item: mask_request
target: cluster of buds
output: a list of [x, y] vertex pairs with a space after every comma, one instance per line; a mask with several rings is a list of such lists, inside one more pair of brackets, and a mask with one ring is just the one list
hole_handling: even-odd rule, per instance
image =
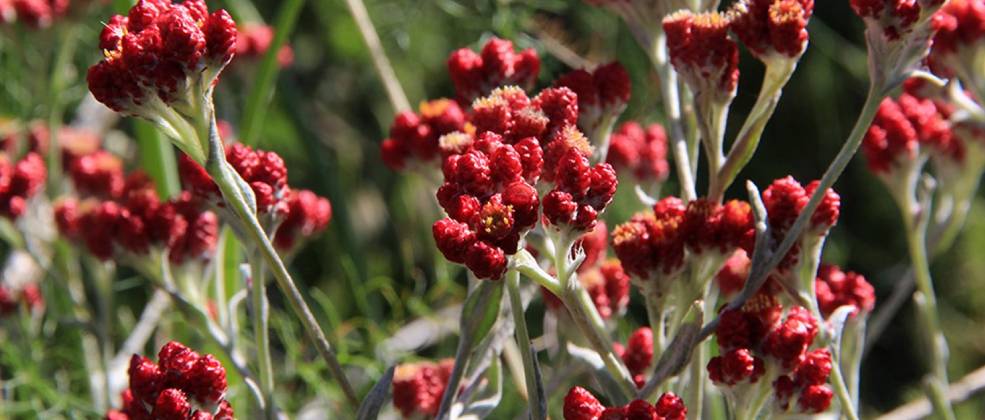
[[[813, 195], [819, 184], [816, 180], [804, 187], [791, 176], [775, 180], [762, 194], [762, 199], [767, 212], [771, 235], [775, 241], [782, 241]], [[808, 242], [815, 243], [821, 238], [825, 237], [833, 226], [837, 223], [840, 213], [840, 196], [832, 189], [828, 189], [825, 193], [820, 204], [811, 216], [808, 228], [801, 235], [800, 242]], [[800, 260], [800, 254], [801, 244], [798, 243], [785, 255], [779, 266], [780, 270], [788, 269], [796, 265]]]
[[201, 355], [174, 340], [163, 346], [158, 355], [158, 363], [135, 353], [131, 359], [129, 369], [129, 388], [123, 392], [123, 406], [121, 410], [112, 410], [105, 417], [109, 420], [141, 420], [145, 419], [188, 420], [234, 420], [234, 410], [225, 398], [227, 386], [225, 369], [215, 357], [209, 354]]
[[390, 128], [389, 137], [381, 142], [381, 153], [384, 163], [393, 170], [402, 170], [407, 164], [408, 159], [424, 162], [429, 162], [439, 157], [440, 147], [439, 140], [443, 135], [465, 130], [466, 115], [456, 101], [448, 99], [438, 99], [420, 103], [419, 112], [405, 111], [398, 114], [395, 118]]
[[878, 28], [887, 40], [900, 40], [915, 30], [920, 22], [926, 22], [932, 14], [946, 2], [943, 0], [851, 0], [850, 4], [856, 14], [864, 20], [868, 28]]
[[751, 261], [746, 250], [742, 249], [737, 249], [726, 261], [715, 277], [715, 281], [723, 297], [730, 297], [742, 290], [751, 270]]
[[205, 163], [208, 146], [203, 131], [207, 129], [191, 122], [211, 118], [211, 90], [219, 74], [235, 53], [237, 33], [236, 24], [225, 10], [219, 10], [210, 14], [204, 0], [188, 0], [179, 4], [166, 0], [141, 0], [129, 10], [128, 16], [115, 15], [106, 23], [100, 36], [99, 45], [104, 52], [105, 58], [89, 69], [87, 77], [89, 89], [97, 100], [117, 112], [143, 117], [166, 129], [178, 147], [193, 157], [196, 162]]
[[663, 393], [655, 404], [642, 400], [635, 400], [624, 406], [605, 407], [590, 391], [576, 385], [567, 394], [564, 399], [563, 414], [564, 420], [687, 420], [687, 410], [682, 399], [672, 392]]
[[[477, 99], [473, 104], [469, 122], [474, 126], [477, 134], [490, 131], [506, 138], [508, 142], [515, 143], [527, 138], [536, 139], [545, 150], [564, 130], [574, 131], [578, 120], [578, 96], [566, 87], [544, 89], [531, 100], [521, 88], [511, 86], [496, 89], [488, 96]], [[552, 181], [555, 172], [553, 166], [547, 166], [544, 174], [545, 180]], [[547, 164], [557, 163], [545, 158]]]
[[[282, 158], [275, 152], [256, 149], [237, 143], [226, 147], [225, 158], [242, 179], [249, 185], [255, 196], [257, 212], [261, 215], [270, 215], [277, 218], [284, 217], [288, 212], [288, 175], [286, 165]], [[218, 187], [205, 169], [186, 155], [182, 155], [179, 160], [179, 173], [183, 186], [197, 198], [216, 207], [224, 207], [224, 203]]]
[[[449, 155], [444, 159], [443, 170], [445, 181], [437, 193], [438, 202], [449, 216], [433, 224], [433, 234], [439, 249], [450, 262], [463, 263], [479, 278], [500, 279], [507, 267], [506, 255], [517, 253], [522, 234], [537, 223], [540, 201], [536, 190], [532, 185], [536, 183], [543, 162], [539, 143], [532, 137], [513, 144], [505, 143], [502, 136], [486, 131], [474, 139], [463, 140], [467, 145], [462, 153]], [[455, 133], [464, 137], [471, 137], [463, 133]]]
[[314, 192], [307, 190], [291, 190], [287, 201], [288, 213], [284, 220], [279, 226], [274, 237], [275, 246], [283, 250], [289, 250], [295, 247], [299, 238], [306, 238], [314, 236], [324, 230], [328, 225], [332, 216], [332, 207], [328, 199], [317, 196]]
[[[268, 25], [252, 23], [241, 26], [238, 30], [238, 35], [235, 46], [235, 53], [236, 59], [233, 63], [243, 60], [258, 60], [266, 54], [272, 43], [274, 36], [274, 29]], [[293, 63], [294, 57], [294, 52], [290, 45], [284, 44], [277, 52], [276, 57], [278, 64], [282, 69], [288, 67]]]
[[116, 258], [147, 256], [151, 250], [165, 251], [173, 264], [181, 264], [210, 258], [215, 248], [219, 231], [219, 221], [214, 213], [202, 210], [201, 205], [186, 191], [173, 199], [161, 202], [149, 178], [139, 171], [129, 174], [119, 196], [114, 198], [63, 199], [55, 204], [55, 220], [61, 234], [68, 239], [84, 244], [90, 253], [104, 261]]
[[19, 289], [15, 289], [5, 284], [0, 284], [0, 317], [9, 315], [15, 312], [22, 305], [26, 307], [32, 313], [43, 309], [45, 304], [43, 296], [40, 289], [37, 284], [32, 282], [22, 285]]
[[638, 388], [642, 388], [646, 382], [646, 374], [652, 363], [654, 353], [653, 332], [649, 327], [641, 327], [633, 332], [628, 339], [625, 346], [619, 343], [613, 343], [614, 352], [620, 357], [632, 376], [635, 383]]
[[669, 165], [667, 159], [667, 137], [664, 128], [658, 124], [651, 124], [645, 127], [635, 122], [630, 121], [622, 124], [611, 135], [607, 157], [607, 161], [620, 173], [626, 173], [632, 176], [639, 182], [650, 181], [659, 183], [665, 181], [669, 174]]
[[[662, 283], [661, 279], [671, 278], [683, 268], [687, 254], [699, 255], [708, 253], [724, 258], [739, 248], [750, 249], [755, 235], [750, 205], [736, 199], [722, 205], [701, 199], [687, 204], [675, 197], [667, 197], [656, 203], [652, 212], [637, 214], [629, 221], [617, 227], [613, 233], [613, 246], [626, 271], [645, 283]], [[660, 284], [650, 284], [661, 289], [668, 285]]]
[[437, 363], [429, 362], [422, 362], [400, 365], [396, 368], [392, 384], [393, 390], [393, 404], [402, 414], [405, 418], [432, 417], [436, 416], [454, 364], [454, 359], [446, 359]]
[[26, 212], [29, 200], [42, 190], [47, 178], [47, 172], [44, 160], [39, 154], [31, 152], [23, 156], [20, 160], [14, 161], [6, 153], [0, 153], [0, 215], [14, 220]]
[[540, 58], [533, 49], [527, 49], [517, 53], [511, 41], [493, 37], [486, 42], [479, 54], [467, 48], [458, 49], [450, 54], [447, 61], [448, 70], [459, 98], [466, 102], [487, 94], [497, 87], [509, 85], [517, 85], [527, 89], [532, 88], [540, 69]]
[[823, 316], [827, 317], [840, 307], [847, 306], [853, 308], [852, 316], [870, 313], [875, 305], [875, 294], [873, 286], [867, 282], [864, 276], [850, 271], [844, 271], [836, 265], [822, 265], [819, 269], [815, 285], [818, 305]]
[[[808, 310], [795, 306], [788, 310], [785, 319], [781, 317], [783, 309], [774, 295], [760, 292], [742, 308], [723, 312], [716, 330], [716, 336], [721, 354], [711, 359], [707, 366], [710, 379], [717, 385], [725, 389], [730, 398], [739, 399], [749, 396], [748, 392], [763, 381], [772, 381], [775, 405], [774, 409], [783, 412], [791, 411], [807, 413], [818, 413], [828, 410], [834, 393], [826, 384], [832, 365], [831, 356], [827, 349], [810, 349], [818, 332], [818, 321], [811, 316]], [[732, 401], [738, 405], [751, 401]]]
[[724, 105], [730, 103], [735, 94], [739, 78], [738, 60], [739, 56], [737, 43], [729, 37], [730, 23], [729, 16], [716, 12], [696, 14], [686, 10], [682, 10], [667, 16], [663, 22], [671, 62], [676, 70], [697, 96], [715, 104]]
[[5, 23], [20, 22], [32, 28], [45, 28], [50, 26], [56, 18], [60, 17], [66, 14], [70, 5], [70, 0], [0, 0], [0, 23]]
[[573, 126], [566, 126], [548, 145], [545, 152], [545, 171], [553, 175], [554, 188], [544, 197], [544, 218], [552, 225], [560, 229], [565, 228], [583, 232], [590, 231], [594, 228], [599, 215], [611, 201], [614, 196], [618, 183], [617, 175], [611, 165], [607, 163], [590, 164], [592, 149], [584, 135]]
[[785, 58], [798, 59], [806, 49], [808, 39], [807, 24], [813, 13], [814, 0], [744, 0], [735, 4], [730, 12], [731, 29], [754, 56], [763, 61]]
[[625, 108], [630, 98], [631, 86], [628, 73], [619, 62], [613, 62], [596, 67], [592, 72], [581, 69], [572, 71], [561, 76], [555, 81], [555, 86], [563, 86], [569, 88], [577, 95], [580, 115], [578, 123], [580, 128], [590, 133], [594, 133], [603, 125], [608, 124], [610, 128], [612, 123]]
[[855, 13], [863, 20], [866, 26], [866, 39], [869, 52], [869, 68], [875, 73], [871, 75], [874, 83], [883, 85], [885, 89], [893, 88], [903, 81], [911, 72], [919, 68], [919, 63], [927, 57], [937, 25], [933, 23], [936, 13], [946, 0], [851, 0], [850, 4]]
[[929, 66], [934, 73], [944, 77], [959, 76], [968, 87], [974, 87], [980, 96], [985, 89], [985, 80], [978, 71], [985, 62], [985, 43], [985, 4], [972, 0], [951, 0], [935, 15], [932, 25], [936, 32], [928, 61]]

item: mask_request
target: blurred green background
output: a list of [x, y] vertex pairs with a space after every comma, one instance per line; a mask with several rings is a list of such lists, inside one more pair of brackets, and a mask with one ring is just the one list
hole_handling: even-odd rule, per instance
[[[362, 367], [350, 373], [363, 388], [380, 375], [388, 362], [378, 355], [379, 344], [412, 319], [429, 316], [464, 299], [464, 271], [445, 262], [434, 248], [429, 226], [440, 215], [433, 199], [436, 178], [390, 171], [377, 153], [394, 114], [357, 28], [343, 1], [255, 0], [252, 6], [270, 23], [287, 4], [300, 4], [299, 20], [288, 38], [295, 52], [295, 63], [277, 74], [271, 106], [263, 108], [256, 145], [280, 153], [288, 163], [291, 184], [330, 197], [335, 211], [329, 230], [300, 253], [291, 266], [339, 348], [343, 363]], [[544, 60], [538, 86], [545, 86], [568, 67], [552, 55], [548, 45], [561, 45], [593, 63], [619, 59], [633, 76], [633, 98], [623, 118], [651, 122], [662, 119], [657, 89], [651, 65], [617, 16], [579, 1], [453, 1], [365, 1], [394, 70], [413, 106], [422, 100], [454, 95], [445, 67], [446, 54], [462, 46], [480, 47], [483, 40], [493, 35], [513, 40], [520, 47], [535, 47]], [[762, 186], [789, 173], [803, 183], [819, 177], [847, 135], [863, 102], [867, 80], [861, 21], [851, 12], [847, 0], [818, 1], [810, 27], [811, 43], [783, 97], [751, 165], [739, 175]], [[898, 212], [885, 188], [866, 169], [861, 156], [852, 163], [835, 187], [842, 197], [842, 216], [827, 245], [825, 260], [866, 275], [883, 299], [898, 281], [906, 263], [906, 250]], [[951, 376], [956, 379], [985, 362], [985, 257], [985, 205], [977, 198], [965, 231], [952, 248], [932, 264], [942, 305], [942, 320], [952, 349]], [[921, 395], [920, 379], [925, 369], [912, 306], [906, 304], [874, 347], [863, 365], [862, 400], [864, 414], [885, 411]], [[316, 389], [331, 382], [326, 369], [316, 360], [278, 293], [273, 291], [276, 360], [289, 361], [277, 369], [284, 409], [294, 412], [316, 395]], [[224, 74], [215, 98], [221, 117], [241, 127], [244, 106], [256, 77], [256, 68]], [[109, 16], [105, 10], [82, 22], [74, 83], [63, 93], [78, 102], [84, 92], [84, 67], [100, 59], [96, 44], [99, 21]], [[732, 138], [757, 94], [763, 66], [743, 51], [739, 92], [732, 109], [728, 138]], [[612, 227], [640, 209], [623, 187], [616, 205], [605, 215]], [[212, 0], [209, 7], [227, 6], [240, 22], [252, 14], [245, 0]], [[454, 337], [448, 337], [418, 356], [449, 357], [454, 353]], [[2, 111], [28, 120], [46, 115], [41, 105]], [[516, 412], [517, 397], [507, 385], [504, 405], [494, 418]], [[983, 401], [963, 403], [961, 414], [971, 416], [985, 409]], [[5, 74], [18, 64], [6, 44], [1, 65]], [[641, 303], [634, 302], [629, 315], [637, 326], [645, 320]], [[137, 310], [146, 292], [130, 289], [124, 295]], [[51, 51], [38, 50], [35, 59], [43, 61]], [[68, 105], [66, 121], [72, 117], [74, 106]], [[132, 130], [132, 121], [123, 121], [123, 129]], [[536, 308], [529, 319], [539, 320]]]

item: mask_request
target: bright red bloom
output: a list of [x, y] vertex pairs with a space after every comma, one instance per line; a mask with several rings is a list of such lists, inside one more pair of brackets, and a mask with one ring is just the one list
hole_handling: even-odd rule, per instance
[[741, 291], [749, 274], [751, 267], [751, 262], [746, 251], [742, 249], [737, 249], [726, 261], [724, 265], [716, 275], [715, 280], [723, 296], [731, 296]]
[[523, 88], [530, 88], [538, 76], [540, 67], [540, 60], [536, 52], [532, 49], [527, 49], [518, 53], [514, 49], [512, 42], [493, 37], [484, 46], [479, 55], [467, 47], [457, 50], [450, 54], [447, 61], [448, 70], [459, 98], [467, 102], [487, 94], [497, 87], [509, 85], [518, 85]]
[[598, 400], [598, 399], [587, 390], [578, 386], [574, 386], [566, 395], [564, 399], [563, 414], [565, 420], [598, 420], [605, 408]]
[[821, 265], [815, 285], [818, 303], [822, 313], [826, 317], [842, 306], [850, 306], [854, 308], [853, 314], [870, 312], [875, 306], [875, 296], [874, 289], [862, 275], [850, 271], [846, 272], [841, 270], [838, 266], [830, 265]]
[[65, 15], [69, 7], [69, 0], [9, 0], [9, 2], [0, 2], [0, 23], [19, 21], [32, 28], [46, 28], [50, 26], [55, 19]]
[[668, 15], [663, 22], [663, 28], [667, 35], [667, 44], [672, 64], [685, 82], [697, 93], [711, 95], [719, 101], [727, 101], [733, 97], [737, 87], [739, 74], [738, 63], [739, 54], [737, 45], [729, 36], [730, 23], [727, 17], [717, 12], [709, 12], [696, 15], [685, 10]]
[[424, 362], [409, 364], [402, 364], [397, 367], [392, 383], [393, 389], [393, 404], [405, 417], [411, 417], [417, 414], [428, 416], [436, 415], [454, 363], [453, 359], [445, 359], [438, 363]]
[[620, 407], [606, 407], [593, 395], [587, 390], [576, 385], [569, 391], [564, 400], [563, 415], [565, 420], [634, 420], [638, 419], [655, 420], [686, 420], [687, 409], [684, 405], [683, 400], [672, 392], [663, 393], [655, 406], [644, 400], [632, 400], [628, 405]]
[[935, 73], [945, 77], [952, 77], [957, 70], [969, 70], [967, 56], [982, 46], [981, 42], [985, 34], [985, 5], [978, 1], [966, 0], [951, 0], [935, 15], [932, 24], [936, 31], [931, 52], [928, 58], [928, 62]]
[[746, 348], [737, 348], [729, 351], [719, 356], [712, 358], [707, 365], [707, 369], [710, 379], [717, 384], [732, 386], [742, 383], [756, 383], [765, 372], [763, 360], [754, 356], [750, 350]]
[[28, 201], [42, 189], [46, 181], [47, 172], [44, 160], [36, 153], [31, 152], [27, 154], [17, 162], [11, 162], [5, 154], [0, 154], [0, 215], [13, 219], [17, 218], [27, 210]]
[[890, 41], [898, 40], [913, 30], [916, 23], [924, 12], [933, 13], [936, 8], [940, 7], [943, 2], [939, 0], [851, 0], [850, 3], [855, 13], [866, 21], [868, 25], [872, 25], [882, 30], [884, 37]]
[[420, 103], [419, 112], [405, 111], [395, 117], [390, 129], [389, 137], [381, 143], [381, 154], [384, 161], [391, 169], [398, 170], [402, 169], [407, 165], [408, 159], [424, 162], [431, 161], [439, 156], [440, 146], [439, 139], [444, 135], [464, 129], [466, 117], [464, 112], [455, 101], [448, 99], [439, 99]]
[[963, 154], [943, 111], [932, 99], [920, 98], [909, 93], [904, 93], [896, 100], [887, 97], [881, 104], [872, 125], [867, 132], [862, 147], [868, 161], [870, 170], [879, 174], [888, 174], [901, 165], [916, 159], [922, 145], [949, 156], [954, 156], [959, 162]]
[[632, 121], [621, 124], [611, 135], [607, 157], [607, 161], [620, 173], [624, 171], [633, 175], [637, 181], [650, 181], [663, 182], [669, 176], [669, 165], [667, 159], [667, 137], [663, 127], [658, 124], [651, 124], [644, 129], [641, 125]]
[[68, 172], [77, 190], [84, 195], [89, 195], [106, 198], [118, 198], [123, 192], [124, 186], [123, 163], [121, 159], [104, 150], [98, 150], [93, 153], [79, 157], [71, 162], [68, 168]]
[[681, 226], [684, 221], [686, 207], [677, 197], [666, 197], [656, 204], [652, 214], [637, 214], [629, 221], [617, 227], [612, 233], [614, 250], [624, 268], [628, 273], [643, 279], [648, 279], [655, 275], [668, 275], [682, 267], [684, 262], [684, 241]]
[[332, 215], [331, 203], [326, 198], [320, 197], [308, 190], [292, 190], [288, 197], [288, 214], [279, 227], [274, 237], [276, 246], [281, 249], [289, 249], [293, 247], [298, 239], [305, 239], [319, 233], [327, 227]]
[[764, 59], [774, 54], [795, 58], [800, 56], [806, 48], [808, 40], [807, 24], [813, 12], [814, 0], [745, 0], [734, 5], [731, 17], [731, 29], [744, 44], [760, 59]]
[[158, 364], [143, 356], [133, 355], [128, 372], [130, 379], [129, 388], [123, 392], [123, 407], [119, 410], [112, 410], [107, 414], [107, 418], [117, 420], [165, 419], [188, 420], [233, 419], [234, 414], [232, 408], [224, 398], [227, 388], [225, 369], [213, 355], [200, 355], [178, 342], [168, 342], [161, 350], [158, 356]]
[[152, 115], [154, 111], [143, 106], [157, 97], [166, 104], [185, 99], [182, 90], [190, 89], [205, 67], [216, 75], [234, 54], [237, 31], [229, 14], [222, 10], [209, 14], [204, 2], [200, 0], [191, 0], [172, 4], [170, 0], [141, 0], [129, 10], [128, 17], [118, 16], [111, 17], [100, 35], [100, 45], [106, 58], [90, 68], [87, 77], [89, 87], [96, 99], [117, 112], [136, 115]]
[[619, 62], [612, 62], [598, 67], [591, 72], [581, 69], [572, 71], [561, 76], [555, 81], [555, 86], [564, 86], [574, 91], [577, 96], [580, 114], [579, 125], [586, 130], [593, 130], [604, 116], [614, 117], [623, 111], [630, 98], [631, 86], [628, 73]]
[[[253, 148], [237, 143], [226, 147], [226, 159], [233, 168], [253, 190], [258, 212], [262, 214], [270, 214], [280, 218], [288, 214], [288, 174], [285, 162], [277, 153]], [[214, 204], [220, 207], [224, 206], [217, 186], [203, 167], [186, 155], [181, 155], [179, 159], [179, 172], [183, 185], [197, 198]]]
[[644, 374], [651, 364], [654, 352], [652, 330], [648, 327], [641, 327], [633, 332], [627, 341], [626, 347], [625, 351], [621, 357], [626, 366], [634, 376]]

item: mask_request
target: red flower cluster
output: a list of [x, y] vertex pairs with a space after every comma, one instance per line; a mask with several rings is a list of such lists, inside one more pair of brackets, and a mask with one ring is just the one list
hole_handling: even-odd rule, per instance
[[177, 264], [209, 257], [214, 249], [218, 238], [218, 219], [214, 213], [202, 210], [200, 205], [187, 191], [174, 199], [164, 202], [160, 201], [149, 178], [141, 172], [134, 172], [128, 177], [119, 197], [104, 200], [90, 199], [79, 201], [70, 198], [58, 202], [55, 207], [55, 221], [62, 235], [76, 242], [83, 243], [92, 254], [102, 260], [108, 260], [117, 255], [145, 255], [153, 248], [167, 250], [170, 261]]
[[808, 40], [807, 24], [813, 13], [814, 0], [743, 0], [734, 6], [730, 15], [731, 29], [753, 54], [762, 60], [778, 55], [796, 59], [805, 51]]
[[439, 99], [420, 103], [419, 113], [408, 111], [401, 112], [395, 117], [390, 129], [389, 137], [381, 142], [381, 153], [384, 163], [392, 169], [399, 170], [405, 167], [409, 158], [424, 162], [430, 161], [438, 157], [440, 149], [439, 138], [445, 134], [464, 130], [466, 119], [465, 114], [456, 101], [448, 99]]
[[517, 250], [521, 233], [535, 225], [540, 204], [537, 192], [532, 185], [536, 182], [542, 163], [539, 146], [535, 138], [527, 138], [515, 144], [505, 143], [503, 137], [491, 132], [485, 132], [473, 141], [469, 140], [467, 149], [462, 154], [452, 154], [445, 158], [443, 166], [445, 181], [436, 193], [439, 203], [449, 216], [433, 224], [433, 233], [439, 249], [450, 262], [463, 263], [479, 278], [499, 279], [506, 271], [506, 255], [513, 255]]
[[933, 45], [928, 60], [931, 68], [936, 74], [946, 77], [954, 76], [956, 69], [964, 68], [968, 70], [973, 70], [964, 64], [974, 52], [982, 47], [981, 41], [985, 38], [985, 4], [979, 1], [969, 0], [951, 0], [935, 15], [931, 25], [937, 32], [933, 39]]
[[0, 153], [0, 215], [8, 218], [15, 219], [22, 215], [27, 209], [28, 201], [40, 191], [42, 190], [46, 181], [47, 173], [45, 163], [42, 157], [36, 153], [31, 152], [27, 154], [18, 161], [12, 162], [6, 154]]
[[687, 420], [687, 410], [682, 399], [672, 392], [668, 392], [661, 395], [656, 404], [651, 404], [644, 400], [635, 400], [625, 406], [619, 407], [605, 407], [590, 391], [575, 385], [564, 398], [563, 415], [565, 420]]
[[66, 162], [67, 171], [76, 189], [80, 195], [116, 199], [120, 198], [124, 191], [125, 185], [123, 162], [120, 158], [105, 150], [97, 150], [92, 153], [81, 156]]
[[288, 250], [294, 247], [298, 240], [316, 235], [327, 227], [331, 219], [332, 213], [332, 207], [328, 199], [317, 196], [314, 192], [307, 190], [291, 190], [287, 200], [288, 214], [279, 227], [274, 238], [275, 245], [282, 250]]
[[107, 412], [107, 420], [141, 420], [145, 419], [172, 420], [233, 420], [235, 415], [231, 406], [224, 398], [227, 389], [226, 372], [220, 361], [210, 354], [202, 355], [177, 342], [173, 341], [163, 346], [158, 355], [158, 364], [140, 355], [133, 355], [129, 369], [129, 388], [123, 392], [123, 409]]
[[43, 296], [40, 289], [36, 283], [29, 283], [22, 286], [19, 290], [15, 290], [4, 284], [0, 284], [0, 316], [4, 316], [9, 315], [15, 312], [21, 304], [25, 305], [29, 311], [33, 312], [42, 309], [45, 304]]
[[[260, 214], [268, 214], [281, 217], [288, 213], [288, 196], [289, 192], [287, 168], [282, 158], [275, 152], [256, 149], [237, 143], [226, 147], [226, 159], [236, 172], [249, 184], [255, 195], [257, 210]], [[205, 169], [186, 155], [181, 155], [179, 159], [179, 173], [183, 184], [195, 197], [223, 208], [223, 202], [217, 186]]]
[[51, 25], [54, 19], [62, 16], [67, 12], [70, 5], [70, 0], [2, 0], [0, 3], [0, 23], [19, 21], [33, 28], [44, 28]]
[[776, 400], [781, 409], [789, 410], [789, 401], [797, 395], [798, 409], [803, 412], [815, 413], [827, 410], [834, 394], [825, 384], [832, 366], [830, 355], [825, 349], [809, 350], [818, 332], [818, 323], [805, 308], [790, 307], [785, 320], [780, 318], [782, 308], [774, 296], [760, 292], [741, 309], [722, 312], [716, 331], [716, 337], [722, 354], [711, 359], [707, 367], [710, 379], [719, 386], [734, 387], [758, 382], [766, 372], [766, 363], [773, 364], [780, 375], [773, 381]]
[[467, 48], [458, 49], [450, 54], [447, 61], [448, 70], [459, 98], [467, 102], [489, 93], [497, 87], [509, 85], [518, 85], [526, 89], [531, 88], [539, 73], [541, 60], [534, 49], [527, 49], [517, 53], [511, 41], [492, 37], [484, 46], [479, 54]]
[[568, 227], [578, 231], [591, 231], [594, 227], [599, 215], [611, 201], [615, 193], [618, 183], [615, 171], [609, 163], [599, 163], [594, 166], [590, 166], [591, 149], [586, 138], [573, 126], [566, 126], [548, 145], [545, 152], [545, 169], [552, 177], [544, 176], [554, 181], [555, 186], [544, 198], [544, 216], [551, 225]]
[[575, 92], [578, 98], [578, 103], [580, 114], [580, 127], [591, 132], [599, 124], [604, 117], [615, 117], [624, 110], [630, 98], [631, 92], [631, 85], [628, 73], [620, 63], [615, 61], [598, 67], [591, 72], [581, 69], [572, 71], [561, 76], [555, 81], [554, 85], [566, 87]]
[[[791, 176], [775, 180], [761, 195], [767, 212], [772, 235], [775, 241], [782, 241], [809, 201], [811, 196], [819, 185], [819, 181], [813, 181], [805, 188]], [[840, 196], [832, 189], [828, 189], [811, 218], [809, 228], [805, 235], [824, 236], [836, 224], [840, 214]], [[779, 265], [780, 269], [790, 268], [798, 262], [800, 249], [799, 244], [791, 248]]]
[[878, 174], [889, 174], [899, 166], [916, 159], [922, 144], [951, 155], [962, 156], [961, 145], [954, 137], [946, 116], [933, 100], [918, 97], [910, 93], [902, 93], [897, 101], [887, 97], [881, 103], [871, 127], [867, 131], [862, 147], [867, 159], [870, 170]]
[[[43, 156], [47, 156], [50, 139], [50, 133], [46, 122], [38, 120], [28, 123], [23, 131], [15, 129], [7, 131], [4, 135], [0, 136], [0, 148], [10, 154], [16, 154], [21, 150], [28, 152], [33, 152]], [[65, 168], [70, 168], [73, 161], [82, 156], [90, 154], [99, 149], [101, 142], [100, 138], [93, 133], [89, 131], [68, 126], [61, 126], [58, 132], [58, 141], [62, 151], [62, 161]]]
[[[171, 0], [141, 0], [129, 10], [128, 16], [114, 15], [105, 25], [100, 36], [99, 47], [104, 50], [105, 58], [89, 69], [87, 78], [90, 89], [96, 99], [115, 111], [135, 115], [146, 115], [150, 111], [143, 106], [157, 97], [166, 104], [188, 102], [188, 92], [206, 68], [215, 76], [234, 54], [237, 34], [235, 23], [226, 11], [219, 10], [210, 14], [204, 0], [187, 0], [179, 4], [172, 4]], [[204, 80], [210, 84], [214, 80]]]
[[851, 0], [850, 4], [856, 14], [865, 20], [867, 24], [882, 29], [884, 35], [889, 41], [898, 40], [911, 31], [923, 12], [932, 11], [943, 4], [945, 0]]
[[874, 289], [866, 280], [864, 276], [850, 271], [843, 271], [836, 265], [822, 265], [819, 270], [818, 276], [815, 283], [817, 299], [822, 314], [826, 317], [842, 306], [850, 306], [854, 308], [853, 316], [858, 313], [868, 314], [874, 307], [876, 299]]
[[393, 405], [407, 418], [417, 415], [432, 417], [436, 415], [453, 367], [454, 359], [445, 359], [438, 363], [426, 362], [399, 365], [396, 369], [392, 383], [393, 389]]
[[651, 365], [654, 352], [653, 337], [653, 331], [648, 327], [641, 327], [634, 331], [629, 337], [625, 346], [618, 343], [613, 344], [615, 353], [620, 357], [632, 376], [638, 388], [642, 388], [645, 384], [647, 371]]
[[667, 36], [667, 44], [672, 64], [682, 78], [695, 92], [707, 94], [719, 101], [729, 101], [735, 94], [739, 77], [738, 61], [739, 57], [738, 46], [729, 36], [730, 22], [728, 17], [717, 12], [709, 12], [696, 15], [689, 11], [683, 10], [667, 16], [662, 23]]
[[[252, 23], [244, 25], [238, 29], [238, 35], [235, 45], [235, 54], [238, 59], [256, 60], [262, 58], [270, 48], [274, 37], [274, 30], [270, 25]], [[294, 52], [290, 45], [284, 44], [277, 53], [277, 62], [282, 69], [289, 66], [293, 63], [294, 57]]]
[[644, 128], [638, 123], [631, 121], [623, 123], [611, 134], [607, 160], [617, 171], [632, 174], [638, 182], [649, 181], [662, 182], [666, 180], [669, 174], [669, 165], [667, 159], [667, 137], [664, 128], [658, 124], [651, 124]]
[[617, 227], [613, 234], [613, 244], [616, 254], [628, 272], [642, 279], [650, 279], [655, 276], [671, 275], [684, 265], [685, 249], [693, 253], [716, 252], [726, 256], [737, 248], [751, 249], [754, 233], [753, 221], [749, 204], [739, 201], [731, 201], [721, 205], [702, 199], [686, 204], [676, 197], [667, 197], [655, 204], [652, 213], [637, 214], [628, 222]]
[[[593, 230], [584, 234], [576, 243], [572, 250], [573, 255], [579, 247], [581, 248], [585, 256], [581, 264], [577, 269], [578, 273], [588, 272], [593, 268], [598, 267], [600, 262], [605, 258], [608, 246], [608, 230], [605, 221], [599, 221], [595, 226]], [[572, 255], [572, 259], [576, 256]]]

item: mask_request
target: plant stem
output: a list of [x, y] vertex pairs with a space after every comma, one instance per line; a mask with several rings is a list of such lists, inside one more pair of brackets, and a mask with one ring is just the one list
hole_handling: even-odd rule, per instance
[[842, 413], [850, 420], [858, 420], [859, 418], [856, 411], [853, 400], [844, 379], [840, 363], [834, 363], [830, 372], [831, 382], [837, 395], [842, 407]]
[[411, 109], [408, 99], [396, 76], [395, 72], [386, 55], [379, 37], [362, 0], [346, 0], [346, 3], [368, 49], [376, 70], [383, 83], [389, 99], [396, 114]]
[[534, 353], [527, 328], [523, 305], [519, 288], [520, 272], [511, 268], [506, 275], [507, 288], [509, 295], [511, 308], [514, 318], [515, 330], [517, 342], [523, 363], [525, 380], [531, 419], [542, 420], [543, 418], [540, 408], [542, 404], [539, 384], [534, 364]]
[[919, 315], [924, 326], [920, 329], [924, 334], [931, 353], [931, 390], [928, 397], [942, 417], [951, 420], [955, 418], [950, 402], [939, 397], [945, 394], [948, 385], [947, 368], [948, 352], [947, 343], [940, 326], [936, 299], [926, 251], [926, 221], [929, 216], [929, 208], [914, 209], [915, 200], [903, 198], [900, 202], [906, 233], [908, 248], [919, 294], [915, 296]]
[[683, 200], [688, 201], [696, 199], [695, 183], [692, 171], [680, 108], [677, 76], [667, 57], [665, 44], [667, 40], [661, 30], [652, 45], [653, 51], [649, 54], [655, 66], [661, 83], [661, 92], [664, 108], [668, 121], [671, 148]]
[[251, 263], [251, 290], [253, 307], [251, 313], [252, 317], [258, 364], [259, 385], [266, 401], [265, 415], [268, 420], [274, 420], [276, 411], [274, 397], [274, 383], [272, 362], [270, 352], [269, 327], [269, 301], [267, 297], [265, 285], [266, 281], [263, 260], [258, 256], [253, 257]]
[[48, 188], [49, 193], [53, 196], [58, 193], [62, 177], [62, 161], [61, 157], [62, 149], [59, 145], [58, 135], [62, 124], [62, 100], [61, 95], [65, 89], [66, 79], [65, 74], [68, 70], [80, 38], [77, 34], [79, 25], [70, 23], [58, 26], [60, 35], [54, 61], [50, 70], [49, 91], [49, 112], [48, 116], [49, 148], [47, 156]]
[[293, 280], [284, 263], [274, 248], [243, 195], [242, 188], [245, 183], [222, 156], [221, 145], [213, 115], [209, 131], [210, 157], [206, 167], [219, 188], [223, 198], [243, 225], [245, 238], [258, 248], [260, 254], [271, 268], [278, 285], [286, 297], [292, 309], [301, 320], [305, 330], [340, 385], [351, 407], [359, 407], [359, 400], [354, 390], [348, 381], [335, 353], [320, 326]]

